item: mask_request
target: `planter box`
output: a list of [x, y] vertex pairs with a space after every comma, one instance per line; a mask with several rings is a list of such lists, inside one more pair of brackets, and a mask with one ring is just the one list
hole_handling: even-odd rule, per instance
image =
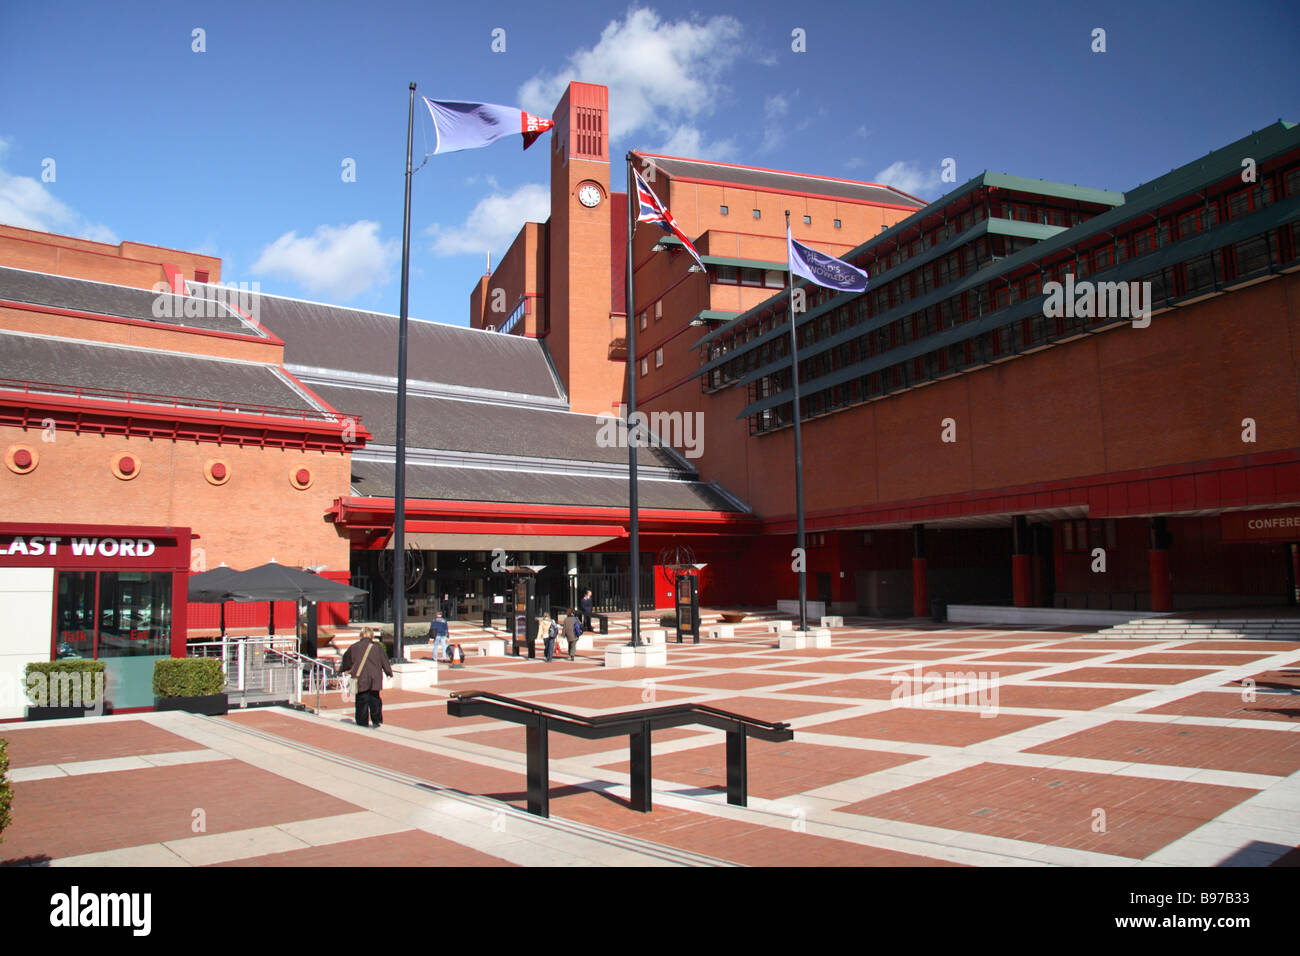
[[[27, 706], [26, 719], [31, 721], [76, 718], [84, 717], [88, 711], [86, 707], [69, 707]], [[94, 707], [89, 711], [94, 713]]]
[[220, 694], [192, 697], [155, 698], [155, 711], [180, 711], [209, 716], [222, 716], [228, 714], [228, 696], [224, 693]]

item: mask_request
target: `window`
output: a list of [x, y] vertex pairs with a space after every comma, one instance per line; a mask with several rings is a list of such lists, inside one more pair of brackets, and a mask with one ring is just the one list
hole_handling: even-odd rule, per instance
[[780, 270], [765, 270], [764, 275], [764, 285], [768, 288], [783, 288], [785, 284], [785, 273]]
[[714, 281], [721, 284], [738, 284], [739, 280], [739, 271], [736, 266], [720, 265], [715, 267], [716, 271]]
[[755, 219], [761, 219], [761, 210], [756, 208], [752, 210], [752, 217]]
[[840, 229], [842, 224], [840, 219], [833, 219], [833, 227], [836, 229]]
[[661, 347], [655, 351], [655, 367], [658, 368], [662, 367], [663, 363], [663, 349]]
[[721, 215], [725, 216], [729, 214], [729, 207], [726, 205], [720, 205], [719, 209]]
[[648, 374], [648, 359], [642, 357], [640, 365], [640, 375], [644, 376]]
[[804, 224], [811, 224], [812, 220], [810, 215], [804, 215], [803, 220]]
[[655, 322], [662, 320], [663, 305], [662, 300], [660, 300], [655, 302], [654, 310]]
[[164, 656], [170, 652], [172, 576], [165, 572], [95, 572], [59, 572], [54, 655], [56, 659], [75, 658], [96, 659], [141, 656]]
[[205, 284], [209, 282], [209, 270], [200, 270], [196, 269], [194, 274], [195, 278], [195, 282]]
[[639, 314], [639, 326], [641, 330], [645, 330], [647, 326], [647, 320], [645, 311]]
[[740, 284], [746, 286], [761, 286], [763, 281], [761, 270], [749, 268], [742, 268], [740, 271]]

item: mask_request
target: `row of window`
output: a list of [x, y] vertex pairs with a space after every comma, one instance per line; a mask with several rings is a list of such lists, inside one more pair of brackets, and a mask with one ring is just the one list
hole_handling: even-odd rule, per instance
[[[663, 348], [657, 348], [654, 353], [655, 368], [662, 367], [664, 359], [663, 352]], [[648, 357], [643, 357], [640, 361], [640, 375], [644, 376], [648, 374]]]
[[[720, 215], [726, 216], [729, 215], [729, 205], [720, 205], [719, 208]], [[761, 219], [762, 215], [761, 210], [757, 208], [752, 208], [752, 219]], [[811, 215], [803, 215], [802, 220], [805, 225], [813, 224]], [[837, 218], [833, 220], [833, 227], [837, 229], [842, 228], [842, 221]]]
[[[879, 331], [878, 348], [883, 351], [1039, 295], [1045, 282], [1064, 282], [1066, 274], [1073, 274], [1076, 281], [1134, 257], [1144, 255], [1227, 219], [1256, 211], [1274, 200], [1275, 193], [1300, 194], [1300, 166], [1233, 192], [1226, 192], [1203, 207], [1142, 227], [1091, 250], [1076, 250], [1072, 257], [1039, 267], [1041, 271], [1012, 281], [1003, 277], [900, 319]], [[867, 321], [1032, 244], [1033, 240], [990, 235], [861, 296], [839, 310], [847, 323], [855, 324]], [[1174, 294], [1178, 298], [1214, 288], [1215, 272], [1207, 255], [1172, 274]], [[748, 360], [744, 356], [705, 377], [702, 386], [707, 392], [721, 387], [784, 353], [768, 351]], [[757, 333], [752, 321], [703, 356], [703, 362], [739, 348]], [[809, 322], [800, 331], [800, 348], [826, 338]], [[1224, 281], [1230, 281], [1240, 269], [1229, 251]], [[1257, 250], [1250, 257], [1258, 261]]]
[[714, 283], [780, 289], [785, 287], [785, 271], [777, 270], [718, 265], [711, 268], [710, 281]]
[[[1115, 318], [1081, 317], [1048, 317], [1033, 315], [832, 387], [814, 391], [817, 378], [899, 346], [934, 331], [913, 324], [915, 315], [865, 334], [839, 346], [800, 361], [800, 380], [809, 389], [800, 406], [805, 420], [993, 362], [1113, 322]], [[1268, 273], [1278, 266], [1295, 262], [1300, 245], [1300, 222], [1295, 222], [1135, 279], [1151, 285], [1150, 307], [1154, 312], [1180, 300], [1212, 292], [1226, 284]], [[750, 433], [764, 432], [790, 424], [791, 405], [786, 404], [750, 417]], [[789, 369], [784, 369], [750, 384], [749, 401], [777, 394], [789, 387]], [[753, 368], [759, 365], [746, 354], [736, 358]], [[834, 322], [815, 331], [833, 334]], [[905, 335], [910, 327], [915, 334], [912, 340]]]

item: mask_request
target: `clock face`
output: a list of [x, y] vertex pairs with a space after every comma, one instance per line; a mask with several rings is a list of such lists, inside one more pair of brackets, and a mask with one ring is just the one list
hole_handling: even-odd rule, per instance
[[598, 205], [603, 197], [599, 187], [589, 183], [580, 187], [578, 194], [579, 201], [585, 206], [590, 207], [594, 207]]

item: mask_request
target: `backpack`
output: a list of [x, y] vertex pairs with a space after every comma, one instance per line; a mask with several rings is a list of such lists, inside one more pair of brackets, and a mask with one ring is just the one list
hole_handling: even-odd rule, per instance
[[548, 631], [548, 640], [556, 640], [559, 630], [558, 626], [553, 620]]
[[583, 632], [581, 618], [575, 615], [574, 626], [574, 630], [575, 636], [580, 637]]

